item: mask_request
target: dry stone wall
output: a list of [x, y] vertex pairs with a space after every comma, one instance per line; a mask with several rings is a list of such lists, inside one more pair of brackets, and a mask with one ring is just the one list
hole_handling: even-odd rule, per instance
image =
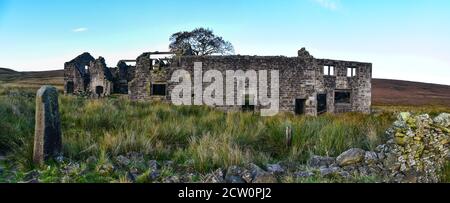
[[310, 166], [319, 170], [321, 175], [326, 176], [333, 175], [347, 178], [355, 175], [360, 176], [372, 176], [381, 177], [384, 182], [409, 183], [435, 183], [440, 182], [443, 168], [445, 163], [449, 161], [450, 119], [450, 114], [445, 113], [441, 114], [433, 119], [427, 114], [421, 115], [414, 115], [406, 113], [400, 113], [397, 120], [390, 129], [386, 132], [390, 139], [384, 144], [377, 147], [375, 151], [365, 151], [361, 149], [351, 149], [343, 153], [336, 158], [328, 157], [313, 156], [309, 162]]

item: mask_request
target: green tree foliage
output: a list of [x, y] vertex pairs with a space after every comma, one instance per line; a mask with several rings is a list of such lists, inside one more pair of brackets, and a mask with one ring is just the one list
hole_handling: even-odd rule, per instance
[[188, 31], [178, 32], [174, 34], [170, 37], [170, 43], [169, 47], [171, 51], [176, 53], [178, 55], [195, 55], [200, 56], [217, 54], [224, 55], [233, 54], [234, 50], [233, 46], [230, 42], [226, 41], [221, 37], [215, 35], [212, 30], [203, 28], [197, 28], [192, 31]]

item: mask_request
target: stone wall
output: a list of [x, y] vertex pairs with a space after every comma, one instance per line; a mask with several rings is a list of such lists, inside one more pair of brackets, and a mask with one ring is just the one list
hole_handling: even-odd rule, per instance
[[372, 176], [381, 178], [383, 182], [410, 183], [436, 183], [441, 181], [442, 170], [446, 162], [450, 161], [449, 157], [450, 125], [450, 114], [445, 113], [441, 114], [433, 119], [427, 114], [421, 115], [413, 115], [409, 113], [400, 113], [397, 120], [390, 129], [386, 132], [389, 139], [386, 144], [376, 147], [375, 151], [365, 151], [361, 149], [351, 149], [343, 153], [336, 158], [328, 157], [313, 156], [309, 162], [310, 166], [318, 169], [322, 176], [338, 176], [346, 178], [353, 176]]
[[137, 58], [135, 74], [134, 79], [130, 82], [129, 83], [129, 96], [131, 100], [140, 100], [149, 99], [150, 93], [150, 70], [152, 67], [151, 59], [150, 59], [149, 55], [144, 53], [145, 54], [143, 54]]
[[95, 59], [88, 53], [83, 53], [72, 60], [64, 64], [64, 82], [65, 80], [64, 93], [67, 94], [73, 94], [77, 95], [82, 94], [86, 91], [89, 81], [89, 73], [87, 68]]
[[[212, 69], [220, 71], [225, 78], [226, 75], [225, 70], [254, 70], [258, 72], [260, 70], [268, 70], [269, 88], [270, 86], [270, 70], [278, 70], [280, 75], [280, 111], [285, 112], [294, 112], [295, 108], [296, 100], [301, 100], [304, 104], [304, 114], [313, 115], [318, 115], [318, 94], [326, 94], [326, 111], [338, 113], [354, 111], [366, 113], [370, 113], [371, 99], [371, 88], [372, 66], [370, 63], [364, 63], [323, 59], [316, 59], [312, 56], [304, 49], [299, 51], [298, 57], [269, 56], [188, 56], [174, 58], [170, 66], [162, 70], [153, 70], [151, 64], [151, 60], [145, 59], [141, 56], [138, 60], [137, 65], [141, 71], [136, 71], [135, 78], [137, 80], [129, 84], [131, 90], [129, 96], [133, 99], [155, 99], [151, 94], [151, 87], [153, 83], [167, 83], [167, 96], [162, 98], [169, 103], [172, 89], [178, 84], [170, 82], [171, 76], [173, 72], [180, 69], [184, 69], [190, 73], [192, 80], [194, 77], [194, 63], [198, 62], [202, 62], [203, 73]], [[340, 104], [336, 104], [335, 99], [335, 91], [345, 91], [349, 92], [350, 98], [348, 103]], [[324, 65], [335, 66], [335, 75], [324, 75], [323, 68]], [[240, 107], [223, 105], [217, 107], [226, 110], [240, 110]], [[351, 77], [347, 77], [347, 68], [355, 68], [355, 75]], [[237, 93], [242, 91], [235, 88], [235, 103], [237, 103]], [[203, 88], [207, 87], [211, 83], [203, 83]], [[256, 105], [255, 110], [266, 107]], [[224, 79], [224, 87], [228, 88]], [[224, 96], [227, 89], [224, 89]], [[195, 90], [191, 91], [194, 95]], [[270, 96], [270, 88], [268, 91]]]
[[[201, 62], [203, 73], [212, 69], [220, 71], [225, 78], [227, 70], [241, 71], [255, 70], [259, 76], [259, 70], [267, 70], [269, 86], [271, 85], [271, 70], [279, 70], [279, 107], [281, 112], [295, 112], [300, 114], [315, 115], [327, 112], [333, 113], [352, 112], [370, 113], [371, 101], [371, 88], [372, 64], [368, 63], [322, 59], [316, 59], [303, 48], [298, 51], [298, 57], [270, 56], [243, 56], [239, 55], [229, 56], [191, 56], [175, 57], [167, 64], [162, 67], [156, 66], [150, 58], [151, 53], [143, 53], [136, 61], [136, 67], [130, 66], [120, 61], [113, 75], [103, 62], [99, 61], [91, 64], [95, 70], [88, 70], [84, 67], [94, 60], [87, 52], [66, 64], [65, 72], [66, 90], [73, 87], [76, 94], [85, 93], [97, 96], [106, 96], [112, 93], [128, 93], [131, 100], [159, 100], [170, 102], [172, 90], [178, 84], [170, 82], [172, 74], [177, 70], [183, 69], [189, 72], [194, 79], [194, 66], [195, 62]], [[242, 110], [241, 105], [230, 105], [225, 102], [231, 95], [226, 95], [228, 87], [224, 78], [224, 105], [216, 105], [217, 108], [230, 111]], [[235, 100], [234, 104], [238, 104], [238, 95], [245, 94], [243, 89], [238, 89], [235, 80], [234, 96]], [[155, 86], [164, 87], [165, 95], [154, 94]], [[324, 66], [334, 67], [331, 75], [324, 72]], [[254, 110], [267, 109], [267, 106], [256, 104]], [[104, 93], [97, 95], [96, 87], [103, 87]], [[203, 88], [207, 87], [212, 83], [202, 82]], [[354, 70], [354, 74], [348, 74], [348, 70]], [[192, 88], [192, 96], [197, 91]], [[270, 87], [267, 91], [270, 97]]]
[[112, 74], [107, 66], [106, 67], [105, 59], [101, 57], [90, 64], [90, 75], [89, 90], [89, 94], [93, 97], [102, 97], [109, 96], [113, 91], [113, 78]]
[[124, 94], [128, 94], [128, 83], [132, 81], [133, 80], [135, 75], [135, 71], [136, 67], [134, 66], [127, 65], [125, 62], [121, 61], [117, 64], [117, 70], [116, 79], [117, 77], [115, 92], [118, 93]]

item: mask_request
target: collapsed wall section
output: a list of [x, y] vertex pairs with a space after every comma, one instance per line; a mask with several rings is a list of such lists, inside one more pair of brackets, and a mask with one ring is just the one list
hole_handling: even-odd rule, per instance
[[100, 58], [96, 60], [90, 64], [90, 75], [89, 92], [92, 97], [97, 98], [108, 96], [113, 92], [113, 76], [110, 70], [107, 66], [103, 57], [98, 57]]
[[129, 81], [129, 96], [131, 100], [141, 100], [148, 99], [150, 95], [150, 70], [152, 66], [151, 61], [149, 54], [145, 53], [143, 54], [137, 58], [136, 64], [136, 68], [134, 78], [130, 83]]
[[90, 54], [86, 52], [78, 56], [72, 60], [64, 64], [64, 94], [73, 94], [77, 95], [82, 94], [86, 91], [89, 81], [89, 64], [95, 60]]

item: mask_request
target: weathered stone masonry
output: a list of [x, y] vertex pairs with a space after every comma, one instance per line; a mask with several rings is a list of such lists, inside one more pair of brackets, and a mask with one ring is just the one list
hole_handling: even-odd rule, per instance
[[135, 67], [128, 65], [123, 61], [118, 62], [118, 68], [108, 68], [103, 57], [99, 57], [98, 59], [94, 59], [89, 53], [84, 53], [70, 61], [65, 63], [64, 74], [65, 81], [64, 92], [65, 94], [84, 95], [95, 98], [108, 96], [114, 93], [128, 94], [128, 82], [134, 78], [135, 70], [134, 72]]
[[[371, 101], [371, 90], [372, 64], [368, 63], [322, 59], [316, 59], [303, 48], [298, 53], [298, 57], [270, 56], [243, 56], [239, 55], [227, 56], [189, 56], [173, 57], [165, 63], [160, 63], [160, 60], [150, 57], [160, 52], [145, 53], [137, 58], [135, 67], [124, 68], [124, 63], [119, 62], [117, 69], [110, 69], [119, 72], [110, 80], [114, 83], [112, 92], [119, 93], [126, 89], [131, 100], [159, 100], [170, 102], [171, 91], [178, 84], [170, 81], [173, 72], [179, 69], [183, 69], [189, 72], [192, 78], [194, 74], [194, 62], [202, 62], [203, 73], [212, 69], [220, 71], [224, 77], [226, 70], [256, 70], [267, 70], [270, 88], [270, 70], [278, 70], [280, 78], [280, 112], [293, 112], [297, 114], [317, 115], [326, 112], [334, 113], [351, 112], [357, 112], [370, 113]], [[224, 110], [241, 110], [242, 106], [216, 106]], [[255, 105], [255, 110], [266, 107]], [[207, 87], [209, 83], [203, 83], [203, 88]], [[128, 81], [128, 87], [124, 87], [125, 81]], [[109, 80], [105, 76], [99, 80]], [[235, 98], [238, 91], [235, 87]], [[65, 71], [71, 71], [70, 67]], [[66, 83], [71, 80], [67, 78]], [[90, 76], [92, 81], [92, 73]]]

